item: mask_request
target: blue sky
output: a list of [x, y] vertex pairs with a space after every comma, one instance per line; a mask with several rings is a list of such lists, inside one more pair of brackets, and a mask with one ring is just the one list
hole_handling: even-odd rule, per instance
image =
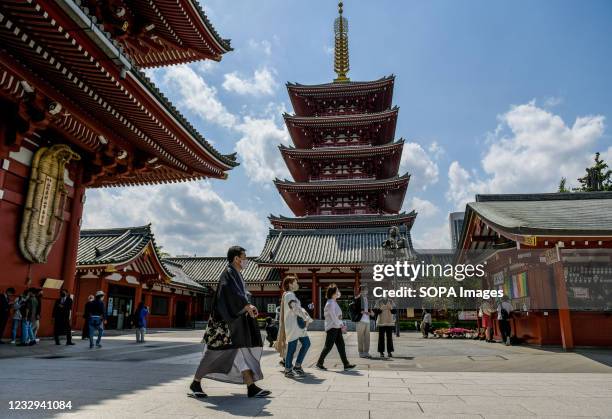
[[[401, 108], [395, 136], [406, 139], [401, 169], [413, 174], [403, 208], [420, 211], [413, 232], [414, 242], [423, 249], [449, 246], [448, 212], [461, 209], [479, 193], [540, 192], [554, 191], [562, 175], [573, 185], [597, 150], [612, 162], [612, 139], [608, 125], [612, 115], [612, 48], [612, 2], [607, 0], [573, 1], [556, 0], [520, 1], [389, 0], [365, 1], [347, 0], [344, 15], [349, 19], [350, 79], [371, 80], [395, 73], [394, 104]], [[124, 188], [89, 191], [85, 212], [85, 228], [137, 225], [151, 222], [160, 243], [173, 254], [221, 255], [230, 244], [241, 243], [253, 254], [259, 253], [269, 227], [267, 214], [292, 215], [271, 183], [274, 177], [289, 177], [276, 147], [280, 143], [291, 144], [280, 115], [291, 108], [284, 84], [290, 80], [306, 84], [332, 81], [333, 21], [337, 14], [335, 1], [239, 0], [209, 0], [202, 4], [220, 35], [231, 39], [235, 50], [225, 55], [221, 63], [207, 62], [150, 71], [149, 75], [196, 127], [224, 153], [238, 152], [242, 165], [231, 172], [228, 180], [139, 188]]]

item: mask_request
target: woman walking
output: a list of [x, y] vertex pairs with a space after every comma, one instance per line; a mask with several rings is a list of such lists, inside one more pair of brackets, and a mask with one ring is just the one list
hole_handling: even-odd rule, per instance
[[324, 310], [326, 338], [324, 346], [316, 366], [322, 370], [328, 370], [324, 365], [325, 358], [335, 344], [343, 364], [345, 371], [355, 368], [355, 365], [350, 363], [346, 357], [345, 346], [343, 335], [346, 331], [346, 326], [342, 320], [342, 311], [337, 302], [341, 294], [338, 288], [335, 284], [331, 284], [327, 289], [326, 294], [327, 301]]
[[211, 316], [204, 336], [205, 352], [190, 387], [191, 395], [198, 398], [207, 397], [202, 388], [201, 383], [202, 377], [220, 381], [239, 384], [247, 384], [247, 397], [267, 397], [271, 391], [260, 389], [255, 383], [263, 378], [260, 361], [263, 350], [263, 342], [256, 320], [258, 313], [257, 308], [250, 303], [250, 294], [247, 290], [241, 272], [246, 268], [249, 261], [246, 256], [245, 249], [238, 246], [231, 246], [227, 252], [228, 266], [221, 275], [214, 298]]
[[[82, 332], [82, 340], [90, 339], [89, 338], [89, 313], [85, 309], [83, 315], [84, 322]], [[88, 299], [88, 303], [94, 301], [94, 296], [89, 294]]]
[[393, 316], [396, 310], [393, 302], [390, 298], [384, 297], [377, 301], [374, 312], [377, 314], [377, 325], [379, 334], [378, 339], [378, 351], [380, 354], [381, 358], [385, 358], [384, 354], [385, 350], [385, 336], [386, 338], [386, 346], [388, 357], [392, 357], [392, 353], [394, 352], [393, 341], [393, 332], [395, 324]]
[[[282, 300], [281, 313], [281, 323], [280, 327], [283, 328], [287, 347], [285, 361], [285, 377], [291, 378], [296, 377], [301, 377], [305, 375], [302, 367], [302, 363], [310, 346], [310, 340], [307, 334], [307, 326], [312, 322], [312, 318], [308, 314], [301, 306], [300, 302], [295, 293], [299, 288], [298, 278], [294, 275], [289, 275], [283, 281], [283, 288], [284, 292]], [[301, 346], [296, 360], [295, 367], [293, 367], [293, 358], [297, 348], [298, 340]]]

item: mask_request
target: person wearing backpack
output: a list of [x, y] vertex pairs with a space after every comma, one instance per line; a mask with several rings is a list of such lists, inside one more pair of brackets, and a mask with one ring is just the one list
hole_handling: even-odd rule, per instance
[[509, 346], [511, 345], [511, 329], [510, 320], [513, 309], [508, 297], [504, 296], [499, 304], [497, 308], [498, 316], [498, 322], [502, 338], [502, 342]]
[[356, 328], [358, 344], [358, 353], [361, 358], [370, 358], [369, 350], [370, 346], [370, 319], [373, 318], [374, 314], [368, 307], [367, 291], [364, 293], [364, 286], [360, 285], [358, 288], [357, 294], [352, 302], [350, 303], [349, 308], [351, 315], [351, 320], [356, 323]]
[[[312, 319], [303, 307], [302, 309], [300, 302], [295, 293], [299, 288], [298, 278], [294, 275], [289, 275], [283, 279], [283, 293], [281, 313], [284, 331], [287, 347], [285, 361], [285, 377], [291, 378], [298, 377], [303, 377], [305, 374], [302, 367], [302, 363], [310, 346], [310, 340], [307, 334], [307, 325], [311, 323]], [[299, 341], [301, 347], [296, 359], [295, 366], [293, 366], [293, 359]]]

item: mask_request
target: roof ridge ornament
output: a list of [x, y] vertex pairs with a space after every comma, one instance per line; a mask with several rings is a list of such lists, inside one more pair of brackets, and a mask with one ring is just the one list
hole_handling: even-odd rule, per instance
[[343, 83], [351, 81], [347, 76], [350, 68], [349, 63], [348, 34], [348, 20], [342, 16], [343, 12], [343, 2], [339, 0], [338, 7], [339, 16], [335, 19], [334, 24], [335, 41], [334, 50], [334, 70], [338, 77], [334, 79], [334, 83]]

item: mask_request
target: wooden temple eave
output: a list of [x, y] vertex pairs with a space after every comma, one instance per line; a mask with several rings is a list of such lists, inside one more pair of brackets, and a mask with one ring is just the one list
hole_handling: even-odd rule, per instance
[[284, 190], [288, 192], [323, 192], [346, 191], [381, 191], [400, 188], [408, 185], [410, 178], [410, 174], [387, 179], [375, 180], [377, 179], [361, 179], [358, 181], [333, 181], [301, 182], [282, 181], [277, 178], [274, 182], [279, 190]]
[[310, 117], [304, 117], [286, 114], [283, 115], [287, 125], [300, 126], [310, 126], [318, 128], [324, 128], [326, 127], [335, 128], [343, 126], [352, 126], [367, 125], [375, 123], [395, 122], [398, 116], [399, 108], [395, 107], [391, 109], [375, 113], [365, 114], [345, 115]]
[[[103, 51], [94, 57], [97, 46], [80, 30], [65, 31], [64, 27], [74, 26], [73, 22], [62, 14], [57, 3], [40, 1], [36, 3], [0, 6], [0, 10], [13, 13], [10, 20], [8, 13], [0, 15], [0, 38], [4, 43], [3, 64], [21, 80], [25, 80], [33, 89], [60, 104], [65, 111], [64, 115], [70, 115], [97, 135], [87, 134], [90, 139], [102, 137], [118, 145], [132, 144], [164, 160], [179, 171], [187, 173], [194, 170], [201, 175], [222, 178], [230, 165], [221, 161], [211, 153], [197, 140], [190, 135], [182, 124], [177, 122], [166, 108], [157, 101], [153, 101], [151, 92], [134, 78], [131, 72], [126, 73], [113, 61], [105, 57]], [[32, 20], [36, 15], [36, 31], [27, 22]], [[43, 10], [42, 4], [53, 12], [55, 19]], [[66, 126], [75, 129], [75, 125], [65, 119]], [[46, 34], [40, 43], [34, 38]], [[20, 57], [18, 62], [7, 52]], [[122, 137], [116, 135], [120, 132]]]

